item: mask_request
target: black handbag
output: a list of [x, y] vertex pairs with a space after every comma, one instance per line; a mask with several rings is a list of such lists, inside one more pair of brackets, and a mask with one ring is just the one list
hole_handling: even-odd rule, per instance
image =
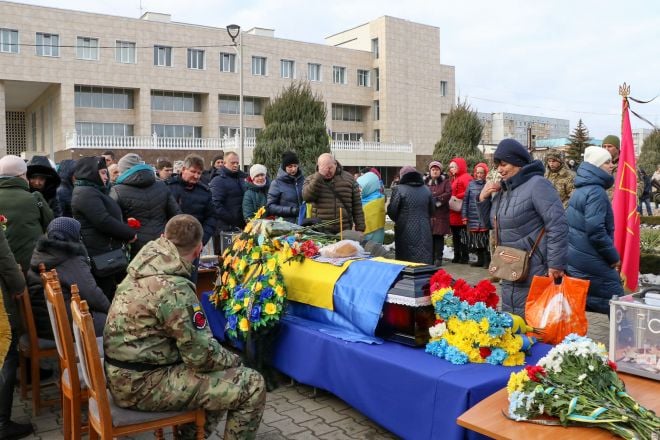
[[90, 257], [93, 273], [95, 276], [104, 277], [118, 273], [126, 269], [129, 263], [126, 253], [123, 247], [121, 248], [115, 249], [105, 253]]

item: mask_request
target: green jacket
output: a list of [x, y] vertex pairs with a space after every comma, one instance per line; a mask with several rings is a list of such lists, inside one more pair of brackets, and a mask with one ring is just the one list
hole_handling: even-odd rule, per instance
[[[109, 311], [104, 332], [104, 344], [105, 356], [119, 361], [154, 365], [155, 370], [158, 366], [183, 362], [187, 367], [201, 372], [223, 370], [239, 364], [240, 358], [222, 347], [212, 336], [195, 293], [195, 285], [189, 280], [192, 264], [181, 259], [174, 243], [162, 237], [146, 244], [128, 266], [128, 275], [118, 287]], [[122, 380], [139, 380], [150, 372], [139, 372], [124, 370], [126, 374]], [[108, 377], [112, 390], [115, 376], [114, 371]]]
[[24, 272], [29, 268], [32, 253], [39, 237], [45, 232], [48, 225], [53, 218], [53, 214], [47, 203], [40, 192], [29, 193], [28, 181], [18, 177], [0, 177], [0, 214], [5, 216], [8, 220], [5, 233], [10, 247], [16, 260], [21, 266]]
[[0, 226], [0, 288], [5, 310], [9, 318], [10, 327], [19, 330], [19, 322], [18, 311], [12, 295], [23, 292], [25, 285], [25, 280], [18, 266], [10, 249], [3, 230]]
[[261, 207], [265, 207], [267, 203], [267, 196], [270, 184], [269, 180], [265, 185], [261, 187], [257, 186], [251, 182], [247, 182], [247, 189], [244, 194], [243, 198], [242, 207], [243, 215], [246, 223], [250, 220]]

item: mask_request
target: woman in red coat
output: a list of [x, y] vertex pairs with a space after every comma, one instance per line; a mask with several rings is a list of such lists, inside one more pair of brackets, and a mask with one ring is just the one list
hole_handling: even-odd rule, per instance
[[463, 223], [461, 209], [466, 190], [472, 178], [467, 172], [467, 167], [466, 162], [463, 158], [457, 157], [452, 159], [449, 165], [449, 170], [451, 178], [452, 196], [450, 203], [450, 214], [449, 219], [453, 238], [454, 252], [454, 256], [453, 263], [468, 264], [469, 262], [467, 226]]

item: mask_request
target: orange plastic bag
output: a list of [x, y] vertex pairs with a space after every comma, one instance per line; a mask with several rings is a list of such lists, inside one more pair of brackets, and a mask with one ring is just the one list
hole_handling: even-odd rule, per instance
[[525, 321], [531, 326], [540, 329], [539, 335], [543, 342], [551, 344], [559, 344], [569, 333], [576, 333], [582, 336], [586, 335], [588, 327], [585, 309], [589, 281], [566, 276], [562, 277], [561, 284], [555, 284], [553, 277], [534, 276], [530, 288], [525, 309]]

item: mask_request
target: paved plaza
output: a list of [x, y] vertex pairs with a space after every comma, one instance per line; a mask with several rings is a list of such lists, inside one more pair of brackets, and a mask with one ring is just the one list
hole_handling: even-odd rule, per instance
[[[338, 398], [325, 391], [296, 383], [285, 377], [281, 377], [281, 386], [268, 394], [266, 407], [258, 435], [260, 440], [301, 439], [363, 439], [395, 439], [395, 436]], [[45, 408], [37, 418], [31, 418], [31, 406], [29, 401], [22, 401], [16, 392], [14, 401], [13, 416], [14, 420], [22, 422], [32, 421], [36, 431], [29, 439], [50, 440], [63, 438], [61, 428], [63, 423], [60, 407]], [[456, 278], [461, 277], [474, 284], [488, 275], [484, 269], [478, 269], [465, 265], [452, 264], [447, 262], [444, 268]], [[608, 345], [608, 320], [606, 316], [588, 313], [590, 325], [589, 336]], [[210, 439], [221, 439], [224, 427], [222, 423]], [[151, 432], [133, 438], [142, 439], [154, 438]], [[46, 393], [53, 397], [57, 395], [56, 387], [51, 387]], [[166, 433], [167, 438], [172, 438], [171, 433]]]

